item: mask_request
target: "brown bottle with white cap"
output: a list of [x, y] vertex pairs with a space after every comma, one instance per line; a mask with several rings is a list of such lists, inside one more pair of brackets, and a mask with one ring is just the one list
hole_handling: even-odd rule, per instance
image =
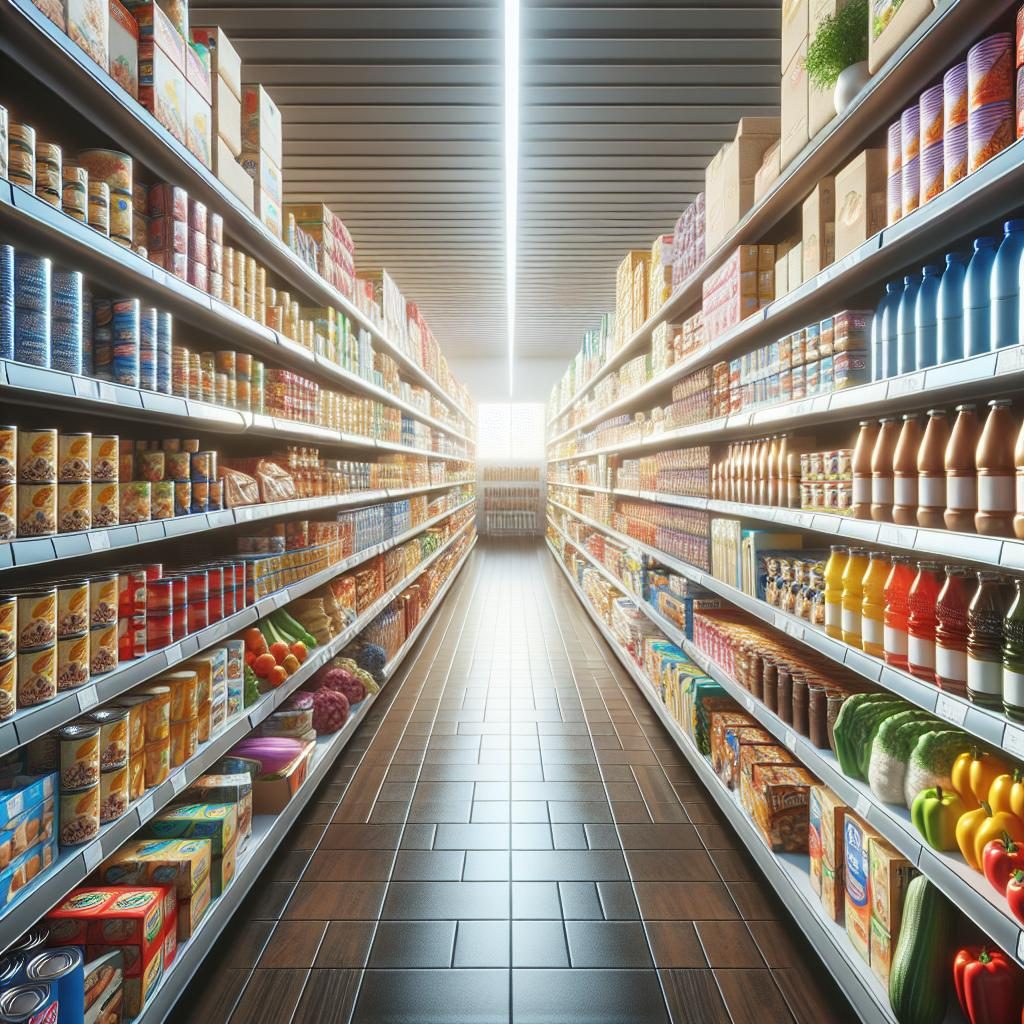
[[891, 522], [894, 497], [894, 482], [893, 469], [894, 457], [900, 432], [900, 426], [896, 417], [886, 417], [880, 420], [880, 428], [872, 454], [871, 463], [871, 519], [880, 522]]
[[917, 457], [918, 493], [917, 524], [924, 528], [945, 529], [944, 513], [946, 506], [945, 452], [949, 441], [950, 430], [945, 410], [934, 409], [927, 411], [928, 418]]
[[974, 516], [975, 529], [980, 535], [1010, 537], [1014, 536], [1015, 486], [1015, 464], [1013, 444], [1017, 432], [1017, 424], [1011, 409], [1011, 399], [995, 399], [988, 402], [989, 410], [976, 450], [978, 512]]
[[957, 416], [945, 454], [946, 490], [946, 508], [944, 514], [944, 522], [947, 529], [962, 532], [973, 533], [975, 529], [974, 518], [977, 508], [976, 454], [980, 430], [975, 404], [964, 404], [956, 407]]
[[854, 517], [861, 519], [871, 519], [872, 489], [872, 455], [879, 433], [877, 424], [872, 420], [860, 421], [858, 435], [852, 461], [853, 485], [851, 510]]
[[918, 509], [918, 471], [917, 464], [922, 435], [917, 415], [908, 414], [903, 417], [903, 422], [893, 461], [894, 489], [894, 499], [892, 509], [892, 520], [899, 525], [916, 526]]

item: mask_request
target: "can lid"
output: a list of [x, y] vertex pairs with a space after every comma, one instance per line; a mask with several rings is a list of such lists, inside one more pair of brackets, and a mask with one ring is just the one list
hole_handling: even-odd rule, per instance
[[103, 725], [113, 721], [117, 721], [122, 720], [127, 717], [128, 713], [127, 709], [108, 708], [104, 708], [93, 712], [89, 716], [90, 721]]
[[27, 932], [15, 943], [9, 948], [9, 952], [32, 950], [45, 945], [49, 938], [49, 929], [42, 925], [37, 925]]
[[78, 722], [73, 722], [61, 728], [58, 733], [58, 737], [63, 741], [77, 741], [98, 735], [100, 729], [99, 725], [89, 721], [80, 721]]
[[32, 1016], [50, 1000], [50, 989], [48, 985], [28, 984], [11, 988], [0, 994], [0, 1020], [8, 1024], [21, 1024], [30, 1020]]
[[76, 946], [65, 946], [46, 950], [33, 957], [29, 962], [26, 969], [28, 978], [32, 981], [53, 981], [71, 973], [83, 965], [84, 959], [80, 948]]
[[0, 985], [7, 985], [16, 977], [20, 974], [24, 967], [26, 958], [24, 954], [15, 952], [6, 955], [0, 959]]

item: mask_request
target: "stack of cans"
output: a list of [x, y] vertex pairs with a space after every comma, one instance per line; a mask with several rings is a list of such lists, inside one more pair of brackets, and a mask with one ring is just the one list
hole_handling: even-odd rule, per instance
[[15, 254], [12, 246], [4, 244], [0, 246], [0, 358], [12, 359], [14, 355], [14, 272]]
[[1013, 95], [1013, 41], [1010, 33], [997, 33], [982, 40], [968, 51], [967, 65], [968, 115], [968, 169], [973, 172], [1012, 143], [1016, 137]]
[[920, 183], [921, 179], [920, 156], [920, 108], [916, 104], [901, 114], [901, 145], [902, 149], [901, 170], [901, 204], [903, 217], [916, 210], [920, 204]]
[[140, 311], [138, 360], [139, 372], [138, 386], [150, 390], [156, 390], [157, 366], [157, 317], [158, 311], [153, 307], [142, 307]]
[[945, 188], [949, 187], [967, 175], [967, 146], [968, 124], [967, 97], [967, 63], [961, 63], [948, 70], [943, 79], [944, 131], [943, 143]]
[[50, 344], [50, 364], [53, 369], [75, 374], [82, 374], [83, 276], [80, 271], [70, 271], [57, 268], [52, 271], [50, 307], [51, 311]]
[[920, 99], [920, 201], [922, 206], [944, 190], [944, 87], [941, 83], [923, 92]]
[[41, 367], [49, 367], [51, 263], [49, 259], [32, 255], [28, 253], [17, 252], [14, 261], [14, 358], [18, 361]]
[[112, 336], [113, 342], [111, 368], [111, 378], [117, 383], [132, 387], [140, 387], [141, 306], [139, 299], [113, 299], [112, 324]]
[[157, 311], [156, 358], [156, 391], [166, 394], [171, 394], [173, 339], [173, 322], [171, 314], [163, 311]]
[[106, 183], [109, 191], [109, 238], [121, 245], [131, 249], [133, 239], [133, 158], [127, 154], [112, 150], [100, 149], [91, 149], [80, 152], [76, 161], [88, 171], [90, 190], [94, 183]]
[[48, 204], [59, 209], [62, 202], [62, 152], [60, 146], [52, 143], [39, 142], [36, 147], [35, 191], [37, 196]]

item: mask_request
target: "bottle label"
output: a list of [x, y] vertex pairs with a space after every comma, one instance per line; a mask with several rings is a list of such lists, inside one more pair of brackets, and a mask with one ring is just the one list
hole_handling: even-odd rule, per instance
[[1003, 668], [1001, 662], [980, 660], [976, 658], [968, 657], [967, 662], [967, 685], [969, 690], [975, 693], [992, 695], [1001, 698], [1003, 690]]
[[892, 477], [878, 476], [872, 476], [871, 498], [872, 504], [887, 505], [891, 505], [893, 502], [894, 482]]
[[841, 628], [842, 618], [841, 602], [831, 602], [825, 601], [825, 623], [826, 627], [830, 627]]
[[861, 617], [858, 611], [851, 610], [844, 607], [841, 614], [841, 626], [843, 634], [849, 634], [853, 636], [861, 636]]
[[920, 507], [942, 509], [946, 507], [946, 478], [942, 477], [918, 475], [918, 503]]
[[936, 644], [934, 650], [935, 671], [937, 678], [962, 683], [967, 681], [967, 652], [941, 646]]
[[896, 476], [894, 483], [894, 503], [899, 506], [916, 507], [918, 503], [918, 477]]
[[885, 652], [900, 657], [906, 657], [908, 649], [908, 635], [906, 631], [885, 625], [883, 633], [883, 647]]
[[872, 499], [872, 480], [870, 476], [859, 476], [855, 475], [853, 479], [853, 486], [852, 491], [854, 504], [870, 504]]
[[908, 660], [911, 665], [921, 668], [934, 669], [935, 665], [935, 645], [932, 639], [908, 635]]
[[882, 621], [874, 619], [864, 615], [861, 619], [861, 632], [863, 643], [866, 645], [870, 644], [878, 647], [882, 647], [884, 640], [884, 627]]
[[947, 476], [946, 483], [946, 508], [953, 510], [961, 510], [970, 511], [977, 509], [977, 478], [972, 476], [964, 477]]
[[1003, 694], [1004, 704], [1015, 707], [1024, 707], [1024, 673], [1014, 672], [1004, 666], [1002, 673]]
[[1016, 511], [1020, 513], [1024, 513], [1024, 473], [1018, 472], [1016, 479]]
[[987, 512], [996, 512], [1013, 513], [1015, 497], [1014, 478], [1009, 476], [996, 476], [978, 475], [978, 506], [980, 510]]

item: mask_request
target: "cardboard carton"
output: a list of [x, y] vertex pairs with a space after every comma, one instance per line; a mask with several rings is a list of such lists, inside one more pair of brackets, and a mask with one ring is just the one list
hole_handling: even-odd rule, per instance
[[237, 99], [241, 102], [242, 92], [240, 58], [223, 30], [217, 27], [192, 27], [190, 33], [192, 41], [207, 46], [210, 56], [210, 71], [212, 75], [221, 77]]
[[214, 101], [213, 106], [213, 127], [215, 137], [221, 139], [232, 156], [237, 158], [242, 153], [241, 122], [241, 101], [232, 91], [227, 81], [221, 76], [215, 74], [213, 82]]
[[808, 280], [834, 261], [835, 179], [830, 176], [822, 179], [804, 203], [802, 209], [802, 221], [803, 279]]
[[249, 150], [262, 150], [278, 168], [282, 165], [282, 137], [283, 131], [280, 111], [265, 89], [260, 84], [243, 84], [242, 101], [242, 126], [243, 148]]
[[866, 963], [869, 958], [870, 913], [869, 888], [870, 869], [868, 849], [869, 839], [877, 835], [855, 815], [847, 813], [844, 819], [845, 920], [847, 934], [854, 948]]
[[141, 39], [139, 46], [139, 73], [140, 77], [139, 100], [168, 131], [180, 142], [184, 144], [186, 140], [186, 85], [183, 71], [178, 67], [170, 56], [152, 39]]
[[807, 74], [804, 64], [806, 56], [806, 40], [804, 40], [787, 66], [783, 76], [781, 88], [781, 166], [786, 167], [795, 156], [802, 150], [809, 140], [809, 98]]
[[869, 70], [873, 75], [933, 9], [933, 0], [872, 0], [869, 27]]
[[883, 228], [886, 222], [886, 190], [887, 154], [884, 148], [864, 150], [835, 176], [835, 260], [841, 259]]
[[139, 66], [138, 59], [139, 39], [138, 26], [136, 21], [123, 5], [116, 0], [109, 0], [109, 38], [108, 71], [112, 78], [134, 98], [138, 100], [139, 90]]
[[[836, 115], [834, 100], [834, 89], [819, 89], [809, 82], [809, 105], [808, 128], [810, 138], [814, 138]], [[813, 41], [816, 32], [822, 21], [827, 17], [832, 17], [846, 5], [847, 0], [809, 0], [808, 23], [808, 40]]]
[[196, 156], [205, 167], [211, 167], [213, 162], [213, 124], [212, 111], [209, 103], [205, 101], [197, 89], [190, 83], [186, 81], [186, 146], [192, 154]]
[[66, 26], [65, 30], [69, 37], [92, 59], [103, 69], [108, 69], [109, 59], [109, 9], [107, 0], [65, 0], [64, 6]]
[[754, 182], [754, 201], [757, 202], [765, 196], [774, 182], [781, 175], [781, 142], [777, 141], [765, 151], [761, 165], [755, 175]]

